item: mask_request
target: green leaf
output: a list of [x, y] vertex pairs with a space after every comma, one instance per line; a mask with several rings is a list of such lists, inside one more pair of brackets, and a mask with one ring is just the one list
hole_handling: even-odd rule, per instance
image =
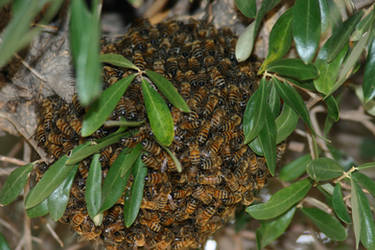
[[60, 158], [60, 159], [50, 166], [41, 179], [36, 185], [28, 194], [25, 201], [25, 208], [28, 209], [37, 205], [48, 197], [66, 178], [71, 172], [74, 167], [73, 164], [69, 166], [65, 164], [68, 158], [65, 154], [64, 156]]
[[102, 168], [99, 160], [100, 156], [100, 154], [95, 154], [92, 159], [88, 175], [86, 182], [85, 199], [88, 213], [91, 219], [94, 219], [101, 207], [102, 195]]
[[263, 152], [265, 157], [267, 166], [272, 176], [274, 176], [276, 167], [276, 131], [275, 118], [270, 109], [268, 105], [266, 103], [265, 116], [265, 120], [263, 128], [260, 130], [258, 138]]
[[375, 162], [370, 162], [362, 164], [357, 167], [359, 170], [370, 168], [371, 168], [375, 167]]
[[277, 21], [272, 28], [269, 38], [269, 43], [268, 54], [261, 67], [259, 71], [261, 74], [265, 70], [266, 66], [271, 62], [283, 57], [289, 50], [291, 46], [292, 38], [292, 21], [293, 17], [292, 8], [291, 8], [281, 15]]
[[99, 60], [103, 63], [107, 63], [116, 66], [125, 68], [132, 69], [139, 71], [140, 69], [125, 57], [119, 54], [109, 53], [105, 54], [100, 54], [99, 56]]
[[310, 189], [312, 185], [308, 179], [305, 179], [292, 184], [288, 187], [282, 189], [276, 193], [272, 195], [272, 197], [266, 203], [249, 206], [246, 210], [250, 215], [256, 219], [261, 220], [271, 219], [277, 217], [285, 212], [297, 203], [302, 199], [303, 199]]
[[280, 98], [277, 93], [276, 87], [272, 84], [271, 87], [268, 99], [268, 103], [271, 111], [274, 116], [275, 117], [277, 117], [279, 115], [280, 111]]
[[245, 110], [243, 118], [243, 129], [245, 137], [245, 141], [244, 144], [248, 144], [250, 142], [258, 135], [264, 124], [265, 120], [265, 110], [267, 106], [267, 90], [270, 84], [263, 78], [260, 83], [260, 85], [256, 92], [250, 97]]
[[364, 75], [363, 84], [362, 88], [363, 88], [364, 101], [365, 103], [374, 98], [375, 96], [375, 38], [374, 36], [370, 42], [369, 50], [366, 63]]
[[277, 218], [273, 220], [261, 222], [261, 225], [256, 231], [257, 249], [261, 249], [268, 245], [274, 241], [284, 233], [290, 224], [297, 208], [293, 207], [287, 212]]
[[[10, 250], [10, 248], [5, 238], [1, 232], [0, 234], [0, 250]], [[1, 4], [0, 6], [1, 8]]]
[[276, 118], [275, 122], [277, 131], [276, 144], [278, 144], [286, 139], [295, 129], [297, 125], [298, 120], [298, 116], [288, 104], [284, 103], [283, 108], [280, 115]]
[[257, 10], [256, 7], [256, 0], [235, 0], [235, 3], [237, 7], [241, 12], [244, 15], [249, 18], [254, 18], [256, 15]]
[[272, 62], [267, 66], [266, 70], [270, 72], [274, 72], [280, 74], [280, 75], [289, 77], [294, 78], [301, 81], [313, 79], [317, 78], [319, 75], [319, 73], [316, 67], [312, 64], [305, 64], [302, 60], [298, 59], [295, 59], [288, 58], [284, 59], [279, 59]]
[[60, 219], [63, 215], [67, 206], [70, 194], [70, 190], [76, 173], [78, 168], [78, 164], [72, 168], [62, 183], [51, 193], [47, 199], [48, 209], [50, 215], [53, 220], [56, 221]]
[[328, 63], [335, 59], [336, 57], [340, 52], [344, 46], [348, 44], [349, 38], [353, 31], [356, 25], [361, 18], [362, 16], [362, 11], [359, 11], [350, 17], [337, 29], [333, 33], [329, 39], [328, 39], [320, 50], [318, 55], [318, 59], [324, 60], [328, 62]]
[[328, 63], [324, 60], [317, 59], [315, 62], [315, 66], [316, 66], [320, 73], [319, 77], [318, 78], [314, 80], [314, 85], [316, 89], [317, 90], [321, 93], [327, 95], [333, 87], [335, 85], [337, 77], [338, 74], [343, 61], [348, 50], [348, 46], [344, 46], [344, 47], [337, 56], [331, 63]]
[[325, 33], [329, 27], [330, 26], [329, 13], [329, 9], [328, 5], [327, 0], [317, 0], [319, 1], [320, 17], [321, 15], [320, 21], [321, 19], [321, 29], [322, 33]]
[[127, 184], [127, 182], [131, 172], [129, 168], [128, 172], [127, 172], [124, 177], [121, 177], [121, 170], [123, 169], [123, 165], [126, 164], [125, 160], [130, 150], [129, 148], [125, 148], [118, 156], [115, 161], [109, 169], [107, 175], [104, 180], [103, 184], [102, 193], [102, 205], [100, 209], [100, 213], [112, 207], [118, 200], [121, 196]]
[[169, 155], [172, 159], [174, 164], [175, 164], [177, 170], [180, 174], [182, 171], [182, 167], [181, 163], [177, 158], [174, 153], [170, 151], [167, 147], [163, 146], [162, 146], [163, 148]]
[[294, 160], [283, 167], [280, 172], [279, 178], [285, 182], [289, 182], [293, 181], [302, 175], [306, 170], [306, 166], [312, 161], [310, 153], [305, 155], [300, 157]]
[[147, 114], [150, 124], [152, 130], [157, 140], [160, 144], [165, 146], [169, 146], [173, 140], [174, 136], [174, 126], [172, 117], [169, 109], [167, 105], [163, 99], [158, 92], [154, 90], [152, 86], [144, 79], [142, 81], [142, 92], [145, 104]]
[[27, 181], [29, 174], [33, 168], [33, 164], [29, 163], [31, 164], [24, 165], [26, 166], [19, 167], [13, 171], [11, 173], [8, 177], [3, 185], [1, 190], [0, 191], [0, 204], [3, 206], [7, 205], [14, 201], [22, 191]]
[[290, 84], [283, 83], [274, 78], [273, 81], [278, 91], [278, 93], [284, 101], [287, 104], [300, 116], [312, 131], [313, 131], [309, 114], [305, 104], [302, 98], [298, 93], [295, 88], [289, 85]]
[[124, 216], [125, 226], [129, 228], [133, 223], [135, 220], [137, 216], [142, 202], [144, 185], [146, 174], [147, 176], [147, 170], [148, 170], [144, 165], [141, 159], [141, 157], [139, 157], [136, 162], [135, 165], [135, 179], [131, 189], [130, 196], [125, 200], [124, 209]]
[[255, 154], [262, 156], [264, 156], [264, 152], [263, 154], [262, 148], [259, 141], [258, 137], [257, 137], [247, 145], [254, 151]]
[[317, 208], [313, 207], [311, 208], [301, 208], [301, 210], [319, 229], [322, 232], [328, 237], [332, 239], [332, 240], [341, 241], [345, 240], [347, 237], [347, 233], [345, 229], [342, 225], [336, 218]]
[[124, 177], [130, 170], [136, 161], [139, 157], [142, 151], [142, 147], [141, 144], [138, 144], [134, 147], [129, 149], [130, 151], [124, 156], [124, 160], [121, 167], [121, 177]]
[[257, 13], [255, 21], [255, 25], [253, 38], [255, 39], [256, 35], [257, 34], [261, 24], [262, 20], [266, 13], [276, 6], [280, 1], [281, 0], [263, 0], [261, 4], [261, 6], [258, 12]]
[[305, 63], [309, 63], [313, 59], [319, 44], [321, 27], [320, 12], [319, 6], [319, 2], [315, 0], [296, 0], [293, 9], [293, 20], [292, 24], [293, 30], [293, 36], [297, 51], [299, 55]]
[[92, 102], [95, 98], [99, 96], [101, 89], [101, 81], [100, 77], [101, 71], [101, 66], [99, 60], [99, 17], [96, 8], [90, 13], [85, 5], [84, 1], [71, 1], [70, 22], [70, 43], [72, 51], [73, 60], [75, 65], [76, 79], [78, 96], [81, 104], [86, 106]]
[[[357, 205], [359, 209], [358, 214], [359, 218], [355, 218], [360, 220], [360, 240], [363, 245], [368, 249], [375, 249], [375, 227], [374, 218], [367, 198], [361, 189], [353, 179], [351, 183], [352, 187], [352, 198], [358, 203]], [[356, 233], [356, 241], [358, 235]], [[353, 191], [355, 195], [353, 198]], [[355, 219], [353, 216], [353, 222]]]
[[329, 96], [324, 100], [327, 106], [328, 114], [329, 117], [334, 121], [338, 121], [339, 119], [339, 108], [335, 98], [333, 96]]
[[343, 168], [334, 160], [329, 158], [322, 157], [317, 159], [312, 160], [308, 166], [307, 167], [307, 172], [311, 178], [315, 180], [316, 181], [323, 181], [332, 179], [341, 176], [344, 172]]
[[178, 92], [177, 90], [169, 80], [165, 78], [161, 75], [156, 72], [148, 70], [146, 70], [146, 74], [162, 93], [169, 101], [172, 104], [179, 109], [184, 112], [191, 112], [190, 108], [189, 107], [186, 103], [183, 98]]
[[352, 179], [353, 179], [358, 183], [365, 189], [374, 197], [375, 197], [375, 181], [369, 177], [364, 174], [363, 174], [359, 172], [353, 172], [351, 175]]
[[238, 62], [242, 62], [247, 60], [250, 56], [253, 48], [255, 38], [254, 40], [255, 33], [254, 35], [255, 22], [252, 22], [240, 35], [236, 44], [235, 51], [235, 55]]
[[337, 216], [339, 218], [344, 222], [348, 224], [349, 224], [351, 223], [351, 219], [346, 207], [343, 197], [340, 183], [337, 183], [334, 189], [334, 191], [332, 199], [332, 203], [335, 213]]
[[135, 75], [131, 75], [127, 77], [120, 80], [103, 91], [99, 99], [92, 104], [87, 112], [84, 117], [81, 133], [83, 137], [88, 136], [95, 132], [99, 128], [100, 128], [110, 115], [115, 108], [121, 97], [124, 93], [135, 77]]
[[48, 200], [46, 199], [40, 203], [32, 208], [26, 209], [26, 213], [29, 218], [34, 218], [43, 216], [48, 214]]
[[353, 179], [351, 179], [351, 198], [352, 216], [353, 226], [356, 244], [356, 249], [358, 249], [359, 242], [361, 237], [362, 227], [362, 221], [361, 223], [362, 218], [361, 213], [362, 213], [360, 205], [360, 198], [358, 192], [360, 192], [361, 191], [359, 186], [355, 183]]

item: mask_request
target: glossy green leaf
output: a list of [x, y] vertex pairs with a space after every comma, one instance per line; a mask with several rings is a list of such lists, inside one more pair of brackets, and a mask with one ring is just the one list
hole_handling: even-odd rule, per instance
[[172, 160], [176, 167], [176, 169], [178, 172], [182, 172], [182, 165], [181, 163], [177, 158], [174, 153], [170, 151], [167, 147], [163, 146], [162, 146], [163, 148], [169, 155], [172, 159]]
[[261, 220], [271, 219], [277, 217], [285, 212], [305, 197], [305, 196], [309, 191], [312, 185], [308, 179], [305, 179], [294, 183], [287, 187], [282, 189], [276, 193], [272, 195], [272, 197], [265, 203], [249, 206], [246, 210], [250, 215], [256, 219]]
[[248, 144], [250, 142], [258, 135], [264, 124], [265, 120], [265, 110], [267, 106], [267, 93], [268, 95], [267, 89], [269, 89], [269, 83], [263, 78], [260, 83], [260, 85], [256, 92], [250, 97], [245, 110], [243, 118], [243, 128], [245, 139], [244, 144]]
[[292, 9], [289, 9], [279, 17], [279, 18], [272, 28], [269, 38], [269, 43], [268, 54], [261, 67], [259, 71], [263, 72], [268, 64], [271, 62], [283, 57], [289, 50], [291, 46], [292, 38], [292, 22], [293, 16]]
[[339, 221], [334, 217], [328, 214], [320, 209], [313, 207], [309, 208], [301, 208], [301, 210], [319, 229], [322, 232], [328, 237], [334, 240], [338, 241], [342, 241], [346, 239], [347, 237], [347, 233], [345, 229]]
[[271, 111], [275, 118], [276, 117], [280, 114], [280, 97], [279, 97], [275, 86], [272, 83], [270, 90], [268, 99], [268, 103]]
[[129, 149], [128, 153], [124, 157], [124, 159], [121, 168], [121, 177], [124, 177], [130, 170], [136, 161], [139, 157], [142, 151], [142, 146], [139, 144], [138, 144], [134, 147]]
[[352, 223], [351, 222], [351, 219], [346, 207], [345, 202], [344, 204], [343, 196], [340, 183], [337, 183], [334, 189], [332, 200], [333, 210], [334, 208], [335, 213], [337, 216], [339, 218], [344, 222], [348, 224]]
[[290, 182], [295, 180], [303, 174], [306, 170], [306, 166], [312, 161], [310, 153], [305, 155], [300, 157], [294, 160], [283, 167], [282, 168], [280, 172], [279, 178], [284, 181], [286, 182]]
[[99, 27], [99, 18], [97, 9], [95, 7], [91, 14], [86, 6], [84, 1], [71, 1], [70, 22], [70, 44], [72, 52], [73, 60], [75, 67], [77, 91], [80, 102], [82, 105], [86, 106], [92, 102], [97, 97], [98, 97], [101, 91], [101, 66], [99, 60], [99, 40], [100, 36]]
[[252, 22], [242, 33], [239, 37], [235, 48], [235, 55], [238, 62], [242, 62], [246, 60], [250, 57], [253, 48], [255, 37], [254, 39], [255, 33], [254, 35], [255, 22]]
[[366, 175], [359, 172], [353, 172], [351, 175], [352, 179], [353, 179], [358, 183], [365, 189], [374, 197], [375, 197], [375, 181]]
[[179, 109], [184, 112], [191, 112], [190, 108], [189, 107], [183, 98], [178, 92], [177, 90], [170, 81], [158, 73], [153, 71], [147, 70], [146, 69], [146, 74], [157, 87], [161, 92], [169, 101], [172, 104]]
[[[357, 242], [359, 237], [361, 242], [365, 248], [370, 249], [375, 249], [375, 228], [374, 217], [370, 208], [370, 206], [367, 198], [361, 189], [353, 179], [351, 182], [352, 188], [352, 206], [353, 220], [354, 224], [359, 223], [360, 225], [358, 230], [360, 230], [360, 236], [357, 231], [355, 234]], [[356, 215], [354, 218], [354, 209], [359, 211], [356, 211]], [[353, 202], [357, 204], [353, 208]]]
[[273, 242], [285, 232], [291, 222], [296, 210], [296, 208], [294, 207], [284, 214], [273, 220], [261, 222], [261, 226], [256, 230], [256, 234], [257, 248], [261, 249]]
[[67, 206], [70, 194], [70, 190], [76, 173], [78, 169], [78, 165], [77, 165], [72, 168], [64, 180], [49, 196], [47, 200], [48, 208], [49, 213], [52, 219], [55, 221], [59, 220], [63, 215]]
[[147, 114], [150, 124], [152, 131], [157, 140], [160, 144], [165, 146], [169, 146], [173, 140], [174, 136], [174, 126], [172, 117], [169, 109], [167, 105], [163, 99], [158, 92], [154, 90], [152, 86], [144, 79], [142, 81], [142, 92], [145, 104]]
[[7, 205], [14, 201], [22, 191], [24, 187], [26, 184], [29, 174], [33, 167], [33, 163], [32, 165], [31, 163], [24, 166], [16, 168], [8, 177], [2, 187], [0, 191], [0, 204], [3, 206]]
[[115, 108], [121, 97], [124, 93], [135, 77], [135, 75], [131, 75], [127, 77], [120, 80], [103, 91], [99, 99], [92, 104], [87, 112], [84, 117], [81, 134], [85, 137], [90, 135], [100, 128], [110, 115]]
[[0, 231], [0, 250], [10, 250], [10, 248], [7, 241], [6, 240], [2, 233]]
[[276, 167], [276, 131], [275, 118], [270, 109], [268, 105], [266, 105], [265, 114], [265, 120], [263, 128], [260, 131], [258, 137], [261, 147], [265, 157], [267, 166], [272, 176], [274, 176]]
[[360, 187], [355, 183], [353, 179], [351, 179], [351, 200], [352, 216], [353, 226], [356, 244], [356, 249], [358, 249], [359, 243], [361, 236], [362, 223], [361, 222], [362, 218], [361, 214], [360, 199], [358, 195], [358, 190], [360, 190]]
[[257, 34], [261, 24], [262, 20], [266, 13], [276, 6], [280, 1], [281, 0], [263, 0], [261, 4], [261, 6], [258, 12], [257, 13], [255, 20], [254, 36], [253, 36], [255, 40], [256, 34]]
[[362, 164], [357, 167], [359, 170], [370, 168], [371, 168], [375, 167], [375, 162], [370, 162]]
[[32, 208], [26, 209], [26, 213], [29, 218], [34, 218], [43, 216], [48, 214], [49, 210], [48, 209], [48, 200], [46, 199], [40, 203]]
[[363, 34], [373, 27], [374, 23], [375, 13], [374, 11], [369, 11], [371, 12], [365, 13], [365, 15], [358, 23], [356, 27], [351, 36], [350, 41], [357, 41], [361, 38]]
[[121, 177], [122, 166], [126, 163], [125, 160], [130, 150], [129, 148], [125, 148], [118, 156], [115, 161], [109, 169], [107, 174], [104, 180], [102, 190], [102, 205], [100, 209], [100, 213], [112, 207], [116, 203], [123, 193], [127, 183], [129, 177], [131, 172], [129, 168], [128, 172], [127, 172], [124, 177]]
[[71, 170], [76, 166], [70, 165], [71, 166], [65, 165], [68, 158], [65, 154], [60, 159], [50, 166], [41, 179], [36, 185], [28, 194], [25, 201], [25, 208], [28, 209], [37, 205], [48, 197], [66, 178], [71, 172]]
[[308, 166], [307, 167], [307, 172], [311, 178], [312, 178], [316, 181], [323, 181], [332, 179], [341, 176], [344, 172], [343, 168], [334, 160], [329, 158], [322, 157], [317, 159], [312, 160]]
[[131, 69], [138, 70], [136, 71], [140, 70], [139, 68], [126, 58], [119, 54], [110, 53], [106, 54], [100, 54], [99, 56], [99, 60], [103, 63], [107, 63], [116, 66]]
[[237, 7], [241, 12], [244, 15], [249, 18], [254, 18], [256, 15], [257, 10], [256, 7], [256, 0], [235, 0], [235, 3]]
[[279, 96], [283, 99], [285, 103], [291, 107], [304, 121], [313, 132], [313, 130], [309, 114], [305, 104], [302, 98], [298, 93], [295, 88], [291, 86], [288, 84], [281, 82], [276, 79], [273, 79], [273, 83], [274, 83], [278, 91]]
[[135, 220], [137, 216], [142, 202], [144, 185], [146, 175], [148, 170], [146, 166], [145, 168], [143, 161], [142, 163], [141, 157], [139, 157], [136, 162], [135, 165], [135, 179], [132, 186], [131, 190], [130, 195], [125, 201], [124, 208], [124, 217], [125, 225], [126, 227], [130, 227], [133, 223]]
[[375, 97], [375, 38], [374, 36], [370, 42], [369, 50], [366, 63], [364, 75], [363, 84], [362, 89], [363, 87], [364, 102], [367, 102]]
[[327, 95], [333, 87], [335, 85], [338, 74], [343, 61], [348, 50], [348, 46], [345, 46], [331, 63], [328, 63], [324, 60], [317, 59], [315, 62], [315, 66], [316, 66], [320, 73], [318, 78], [314, 80], [314, 85], [316, 89], [317, 90], [321, 93]]
[[100, 154], [95, 154], [92, 159], [86, 182], [85, 199], [88, 213], [91, 219], [94, 219], [101, 207], [102, 197], [102, 168], [99, 160], [100, 156]]
[[320, 15], [321, 25], [321, 32], [324, 33], [326, 32], [329, 27], [330, 23], [329, 16], [329, 7], [327, 1], [328, 0], [318, 0], [319, 2]]
[[320, 50], [318, 56], [319, 59], [327, 61], [328, 63], [335, 59], [336, 57], [340, 52], [344, 46], [348, 44], [349, 38], [355, 28], [356, 25], [361, 18], [362, 16], [362, 11], [359, 11], [352, 16], [347, 19], [338, 29], [335, 29], [333, 33], [329, 39], [328, 39]]
[[327, 106], [328, 114], [328, 115], [332, 120], [337, 121], [339, 120], [339, 108], [335, 98], [333, 96], [329, 96], [324, 100]]
[[370, 100], [366, 103], [363, 102], [365, 102], [363, 94], [363, 90], [361, 86], [359, 85], [355, 86], [353, 86], [355, 90], [355, 93], [360, 101], [362, 102], [364, 110], [369, 114], [373, 116], [375, 116], [375, 101], [374, 99]]
[[319, 44], [321, 28], [320, 11], [319, 6], [319, 2], [315, 0], [296, 0], [293, 9], [293, 20], [292, 24], [293, 30], [293, 38], [296, 45], [296, 48], [299, 55], [304, 62], [307, 63], [311, 62], [317, 50]]
[[276, 118], [275, 123], [277, 131], [276, 144], [278, 144], [286, 139], [295, 129], [297, 125], [298, 121], [298, 116], [288, 104], [284, 103], [282, 110], [279, 116]]
[[318, 71], [314, 65], [310, 64], [305, 64], [302, 60], [298, 59], [295, 59], [287, 58], [285, 59], [279, 59], [272, 62], [266, 67], [267, 71], [272, 72], [278, 73], [280, 75], [289, 77], [294, 78], [301, 81], [313, 79], [317, 78], [319, 75]]
[[254, 151], [254, 153], [260, 156], [264, 156], [264, 154], [258, 138], [257, 136], [255, 139], [248, 144], [250, 148]]

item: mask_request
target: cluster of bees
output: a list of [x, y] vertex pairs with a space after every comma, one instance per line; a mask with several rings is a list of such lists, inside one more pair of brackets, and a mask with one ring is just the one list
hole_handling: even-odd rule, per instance
[[[116, 120], [123, 118], [132, 121], [146, 120], [145, 126], [137, 128], [135, 135], [102, 149], [100, 159], [103, 170], [103, 178], [121, 150], [141, 143], [144, 150], [141, 159], [148, 168], [141, 208], [137, 218], [130, 228], [124, 227], [123, 212], [124, 199], [123, 197], [110, 209], [105, 212], [102, 225], [97, 227], [88, 216], [84, 199], [85, 185], [91, 159], [82, 160], [79, 165], [79, 171], [74, 181], [67, 209], [61, 221], [70, 224], [77, 233], [88, 239], [100, 239], [108, 249], [124, 249], [142, 247], [157, 249], [175, 249], [198, 248], [216, 231], [232, 218], [237, 207], [251, 204], [257, 191], [264, 186], [268, 174], [264, 158], [256, 156], [247, 145], [243, 145], [242, 117], [247, 101], [256, 88], [257, 79], [255, 74], [258, 64], [255, 60], [239, 63], [235, 60], [234, 50], [236, 38], [229, 29], [216, 30], [212, 24], [192, 20], [187, 24], [175, 21], [171, 21], [152, 26], [144, 21], [137, 22], [122, 38], [115, 42], [102, 41], [102, 53], [118, 53], [129, 59], [141, 69], [153, 70], [163, 75], [171, 81], [187, 102], [193, 112], [183, 113], [169, 104], [175, 126], [175, 137], [169, 149], [176, 155], [184, 170], [178, 174], [175, 164], [169, 155], [156, 143], [148, 124], [139, 81], [135, 79], [119, 102], [109, 119]], [[80, 137], [82, 117], [85, 111], [74, 96], [72, 103], [65, 103], [60, 97], [52, 96], [42, 100], [40, 106], [40, 121], [36, 135], [39, 143], [55, 160], [75, 146], [88, 140], [99, 139], [113, 132], [115, 128], [101, 127], [92, 136], [84, 138]], [[103, 78], [106, 88], [135, 71], [107, 65], [104, 68]], [[45, 165], [37, 169], [39, 179], [46, 169]], [[127, 189], [132, 184], [130, 178]]]

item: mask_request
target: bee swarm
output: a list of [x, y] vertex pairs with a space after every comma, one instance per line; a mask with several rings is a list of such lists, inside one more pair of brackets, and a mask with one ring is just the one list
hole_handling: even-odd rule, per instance
[[[171, 21], [153, 26], [144, 21], [136, 23], [127, 34], [114, 43], [103, 42], [102, 53], [118, 53], [129, 59], [141, 69], [153, 70], [163, 75], [171, 81], [190, 106], [192, 113], [184, 113], [169, 105], [175, 125], [175, 137], [169, 149], [177, 156], [183, 167], [182, 173], [177, 172], [175, 164], [167, 153], [156, 143], [148, 124], [142, 97], [140, 83], [136, 78], [123, 96], [109, 119], [116, 120], [123, 118], [132, 121], [146, 120], [145, 125], [139, 128], [135, 135], [103, 149], [100, 158], [104, 178], [109, 168], [124, 147], [133, 147], [140, 142], [143, 148], [142, 160], [148, 168], [141, 208], [134, 224], [129, 228], [125, 228], [123, 221], [123, 211], [124, 199], [122, 198], [110, 209], [105, 211], [102, 226], [96, 226], [88, 216], [84, 199], [85, 185], [91, 158], [83, 160], [79, 165], [79, 170], [75, 178], [67, 208], [61, 222], [70, 224], [77, 233], [89, 240], [97, 239], [103, 242], [107, 249], [125, 249], [137, 247], [168, 249], [199, 248], [216, 231], [234, 216], [235, 209], [241, 204], [249, 205], [257, 191], [263, 187], [268, 172], [266, 168], [264, 158], [256, 156], [247, 145], [243, 145], [242, 117], [247, 101], [255, 89], [257, 79], [255, 74], [258, 63], [254, 61], [239, 63], [235, 60], [234, 49], [237, 39], [229, 29], [216, 30], [212, 24], [193, 20], [188, 24], [175, 21]], [[113, 132], [114, 128], [102, 127], [91, 136], [84, 138], [79, 136], [84, 110], [79, 104], [75, 95], [71, 104], [65, 103], [60, 97], [52, 96], [42, 100], [40, 107], [40, 122], [36, 132], [39, 144], [56, 160], [75, 146], [88, 140], [99, 139]], [[104, 81], [106, 88], [135, 71], [107, 65], [104, 68]], [[37, 170], [36, 179], [40, 179], [47, 166], [42, 164]]]

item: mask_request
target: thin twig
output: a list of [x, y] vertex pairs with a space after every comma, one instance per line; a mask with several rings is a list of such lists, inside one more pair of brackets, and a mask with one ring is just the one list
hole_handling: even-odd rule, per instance
[[17, 245], [15, 249], [16, 250], [21, 250], [23, 245], [24, 245], [25, 238], [23, 237], [25, 236], [23, 236]]
[[364, 113], [362, 106], [360, 106], [358, 110], [342, 111], [340, 114], [340, 118], [344, 120], [348, 120], [358, 122], [362, 124], [364, 126], [374, 135], [375, 135], [375, 125], [372, 121], [372, 118]]
[[[27, 215], [25, 209], [24, 214], [24, 241], [25, 249], [28, 250], [32, 250], [32, 244], [31, 225], [31, 221], [29, 217]], [[28, 163], [31, 159], [31, 149], [29, 145], [25, 140], [23, 149], [23, 157], [24, 161], [28, 161]], [[24, 199], [25, 199], [29, 190], [29, 185], [26, 185], [24, 189]]]
[[14, 170], [18, 168], [19, 167], [10, 167], [8, 168], [0, 168], [0, 176], [9, 176], [10, 173], [14, 171]]
[[320, 138], [324, 136], [323, 135], [318, 122], [316, 114], [320, 112], [324, 112], [326, 111], [323, 106], [319, 105], [311, 109], [310, 114], [311, 122], [313, 127], [315, 131], [318, 136], [316, 139], [317, 139], [317, 142], [319, 145], [323, 150], [326, 156], [333, 159], [332, 154], [331, 154], [325, 141]]
[[21, 160], [20, 160], [16, 158], [0, 155], [0, 161], [11, 163], [15, 165], [22, 166], [27, 164], [28, 162]]
[[305, 199], [304, 197], [304, 202], [305, 202], [316, 207], [321, 209], [331, 214], [332, 213], [332, 209], [324, 203], [320, 201], [315, 198], [311, 197], [306, 197]]
[[48, 230], [53, 237], [58, 243], [61, 246], [59, 247], [64, 247], [64, 245], [62, 241], [55, 231], [54, 230], [48, 222], [46, 225], [46, 226]]
[[38, 72], [25, 61], [24, 62], [23, 58], [16, 53], [15, 52], [14, 56], [21, 61], [22, 64], [35, 76], [40, 80], [43, 82], [47, 82], [47, 80]]
[[15, 229], [16, 227], [15, 225], [11, 225], [11, 224], [0, 217], [0, 225], [1, 225], [10, 231], [15, 235], [18, 237], [20, 236], [20, 233]]

